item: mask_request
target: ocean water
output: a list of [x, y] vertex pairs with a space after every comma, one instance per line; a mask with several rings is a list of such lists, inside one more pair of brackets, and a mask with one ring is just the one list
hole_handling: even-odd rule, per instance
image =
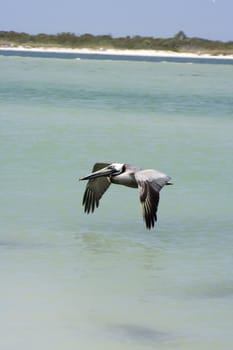
[[[198, 64], [167, 62], [147, 62], [53, 58], [38, 57], [0, 56], [0, 214], [0, 262], [1, 276], [0, 297], [1, 349], [50, 350], [156, 349], [203, 350], [233, 349], [233, 214], [233, 176], [233, 72], [231, 64]], [[84, 214], [81, 202], [85, 186], [78, 178], [88, 174], [96, 161], [125, 162], [144, 168], [156, 168], [170, 175], [174, 184], [162, 190], [157, 223], [154, 230], [147, 231], [141, 216], [138, 190], [112, 185], [102, 199], [100, 206], [92, 216]]]

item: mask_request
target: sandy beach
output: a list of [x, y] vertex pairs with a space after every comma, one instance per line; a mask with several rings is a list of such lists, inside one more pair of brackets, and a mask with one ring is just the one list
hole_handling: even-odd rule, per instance
[[22, 46], [15, 47], [7, 46], [0, 46], [0, 50], [11, 51], [20, 51], [43, 52], [53, 52], [66, 53], [89, 54], [114, 55], [136, 56], [161, 57], [171, 57], [190, 58], [223, 59], [233, 59], [233, 55], [213, 55], [201, 53], [177, 52], [170, 51], [148, 50], [127, 50], [107, 49], [103, 48], [95, 49], [85, 48], [79, 49], [51, 47], [46, 48], [42, 47], [34, 48]]

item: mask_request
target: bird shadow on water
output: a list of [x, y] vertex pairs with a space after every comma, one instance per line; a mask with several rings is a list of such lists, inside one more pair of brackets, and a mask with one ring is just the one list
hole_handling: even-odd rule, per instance
[[153, 328], [142, 325], [122, 323], [117, 324], [113, 324], [108, 326], [108, 330], [114, 338], [116, 338], [120, 341], [125, 341], [134, 342], [140, 345], [147, 345], [154, 346], [163, 343], [169, 343], [174, 341], [174, 337], [170, 334], [162, 331], [157, 330]]

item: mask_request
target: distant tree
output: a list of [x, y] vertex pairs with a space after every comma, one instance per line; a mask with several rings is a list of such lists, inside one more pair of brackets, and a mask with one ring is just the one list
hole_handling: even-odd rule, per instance
[[58, 33], [56, 36], [56, 40], [58, 44], [63, 45], [61, 44], [69, 45], [73, 46], [77, 41], [77, 38], [75, 34], [74, 33], [66, 32], [61, 32], [63, 33]]
[[181, 41], [186, 40], [184, 39], [188, 39], [187, 38], [186, 34], [182, 31], [179, 31], [174, 37], [174, 39]]

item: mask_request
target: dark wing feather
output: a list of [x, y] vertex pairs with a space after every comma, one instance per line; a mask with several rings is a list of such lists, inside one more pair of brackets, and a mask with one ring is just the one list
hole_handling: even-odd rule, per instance
[[155, 226], [154, 225], [157, 220], [157, 212], [159, 201], [159, 191], [158, 191], [151, 186], [152, 185], [148, 181], [138, 182], [139, 191], [140, 195], [140, 200], [142, 207], [142, 212], [144, 220], [148, 229], [150, 229]]
[[94, 172], [102, 169], [110, 165], [112, 163], [95, 163], [93, 167], [92, 172]]
[[160, 197], [159, 193], [163, 186], [169, 183], [170, 177], [155, 170], [143, 170], [135, 173], [135, 178], [138, 184], [141, 206], [142, 204], [142, 212], [144, 220], [148, 229], [153, 228], [157, 219], [157, 211]]
[[[83, 202], [82, 203], [84, 207], [84, 211], [88, 214], [91, 212], [95, 212], [94, 211], [99, 205], [99, 201], [103, 195], [110, 185], [110, 183], [107, 177], [98, 177], [100, 178], [90, 179], [87, 183], [83, 198]], [[109, 163], [96, 163], [93, 168], [92, 171], [94, 172], [104, 168], [105, 167], [106, 167], [111, 164]]]

